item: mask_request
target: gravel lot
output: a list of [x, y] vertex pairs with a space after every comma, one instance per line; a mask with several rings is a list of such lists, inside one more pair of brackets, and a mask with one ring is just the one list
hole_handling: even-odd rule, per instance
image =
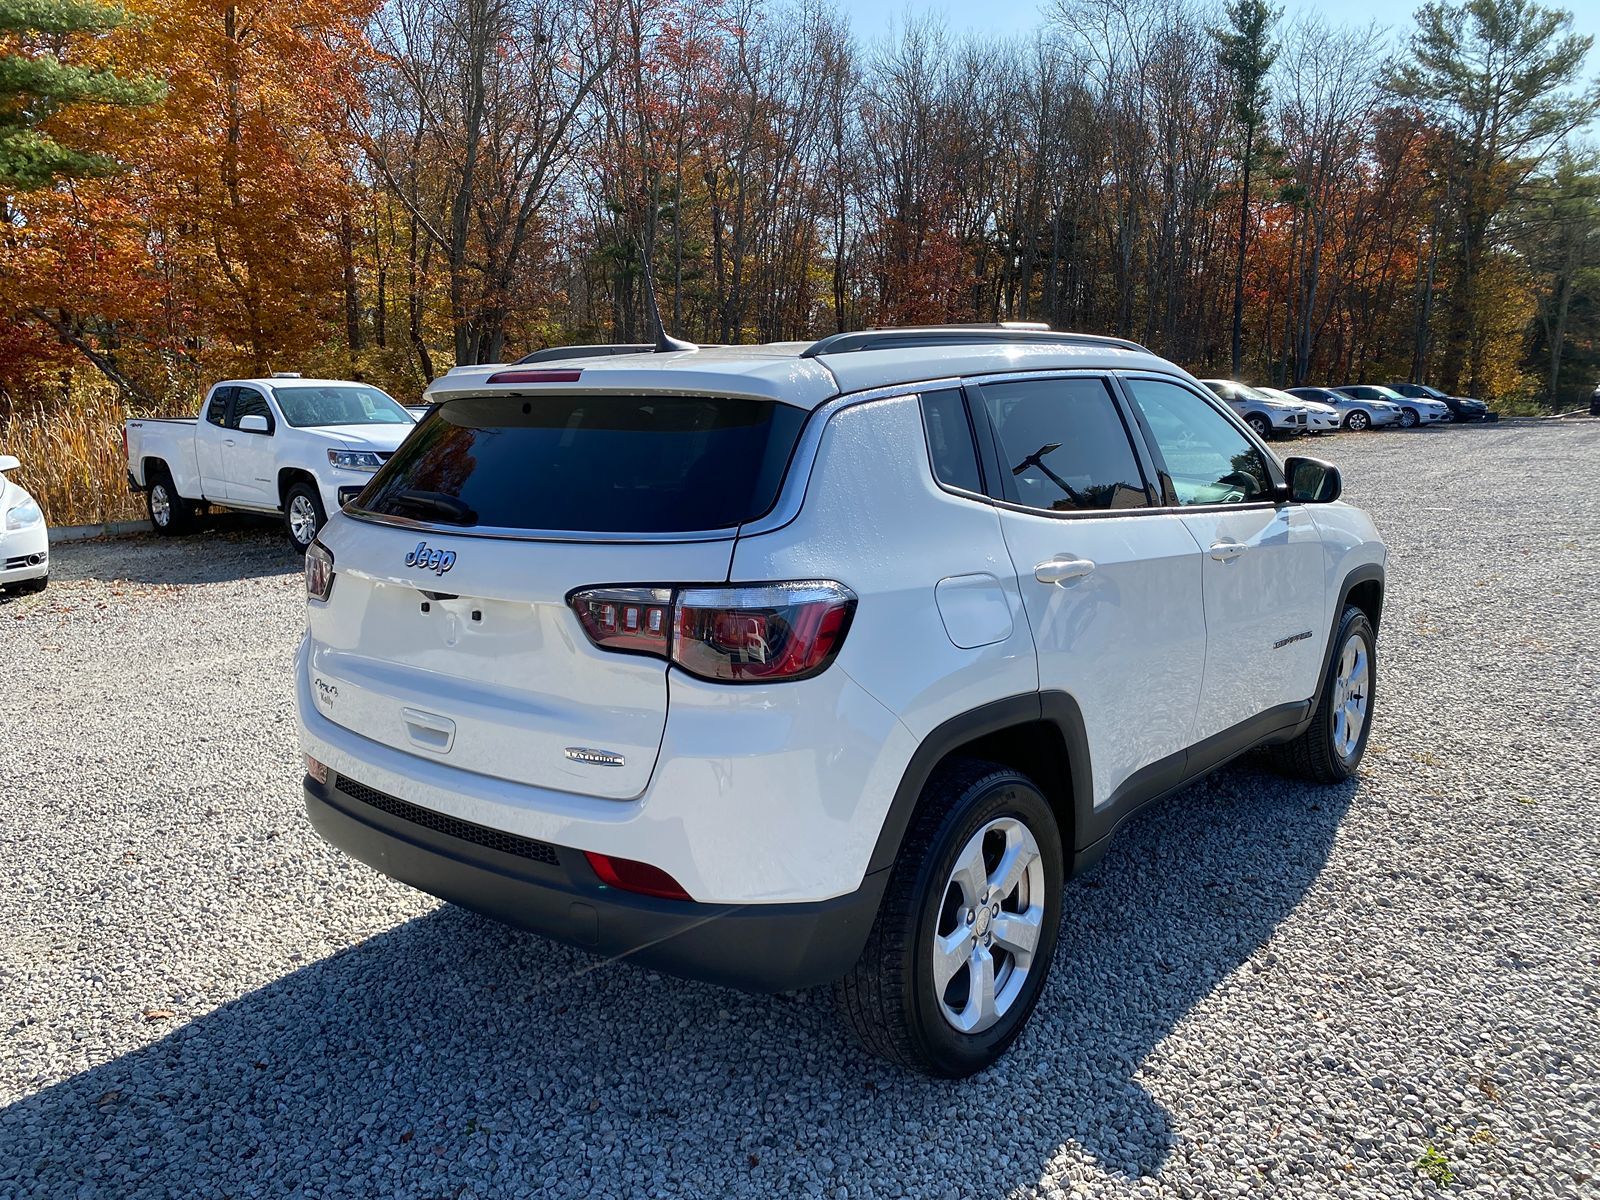
[[1340, 436], [1316, 447], [1347, 470], [1347, 494], [1372, 511], [1393, 547], [1375, 730], [1362, 780], [1342, 790], [1314, 790], [1241, 766], [1140, 817], [1095, 872], [1069, 885], [1062, 948], [1032, 1028], [999, 1067], [962, 1085], [908, 1077], [863, 1056], [838, 1029], [823, 994], [756, 998], [593, 960], [415, 894], [323, 846], [301, 815], [289, 669], [302, 620], [299, 567], [274, 526], [237, 518], [178, 543], [141, 538], [60, 547], [49, 593], [0, 605], [0, 843], [0, 1196], [13, 1197], [319, 1196], [823, 1197], [1414, 1196], [1439, 1190], [1419, 1160], [1453, 1172], [1455, 1194], [1524, 1197], [1600, 1195], [1600, 837], [1597, 822], [1600, 584], [1600, 421]]

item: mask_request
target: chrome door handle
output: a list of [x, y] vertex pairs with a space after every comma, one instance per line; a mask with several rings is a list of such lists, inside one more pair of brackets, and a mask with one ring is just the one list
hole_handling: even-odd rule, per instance
[[1088, 575], [1096, 569], [1096, 565], [1092, 560], [1076, 558], [1062, 555], [1037, 564], [1035, 568], [1035, 577], [1040, 583], [1064, 585], [1074, 580]]
[[1210, 548], [1210, 556], [1214, 561], [1225, 562], [1232, 561], [1244, 553], [1249, 548], [1247, 544], [1230, 539], [1224, 539], [1213, 544]]

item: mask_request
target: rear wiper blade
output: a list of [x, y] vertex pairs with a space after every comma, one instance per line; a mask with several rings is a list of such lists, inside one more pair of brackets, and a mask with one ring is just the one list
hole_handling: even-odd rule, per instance
[[409, 509], [443, 517], [453, 523], [464, 525], [473, 525], [477, 523], [478, 515], [475, 510], [456, 497], [434, 491], [404, 489], [394, 494], [392, 501], [396, 508]]

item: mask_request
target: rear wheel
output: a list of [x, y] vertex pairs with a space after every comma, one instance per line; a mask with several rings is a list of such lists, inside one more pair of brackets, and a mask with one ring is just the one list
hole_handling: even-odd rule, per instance
[[1370, 418], [1366, 412], [1359, 410], [1354, 410], [1347, 415], [1344, 422], [1345, 428], [1351, 431], [1360, 432], [1367, 430], [1371, 424]]
[[292, 484], [285, 493], [284, 502], [285, 524], [290, 542], [299, 553], [305, 553], [326, 521], [326, 514], [317, 488], [303, 481]]
[[1344, 610], [1311, 725], [1294, 740], [1267, 750], [1273, 765], [1286, 774], [1322, 783], [1339, 783], [1356, 775], [1370, 732], [1376, 677], [1375, 632], [1365, 612], [1352, 606]]
[[866, 1047], [877, 1055], [929, 1074], [957, 1079], [993, 1064], [1019, 1035], [1039, 996], [1050, 967], [1059, 928], [1063, 858], [1059, 828], [1047, 800], [1028, 777], [998, 765], [968, 760], [945, 764], [929, 779], [892, 871], [883, 901], [860, 961], [835, 989], [839, 1011]]
[[157, 533], [163, 535], [174, 535], [187, 532], [192, 525], [194, 512], [191, 502], [178, 495], [169, 474], [163, 471], [152, 477], [146, 490], [147, 512], [152, 526]]

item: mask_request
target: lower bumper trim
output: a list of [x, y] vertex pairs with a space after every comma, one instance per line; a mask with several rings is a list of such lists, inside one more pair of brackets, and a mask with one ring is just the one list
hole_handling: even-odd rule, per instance
[[651, 898], [609, 888], [595, 876], [582, 853], [555, 847], [554, 862], [534, 860], [462, 839], [356, 799], [335, 785], [305, 778], [305, 801], [310, 822], [327, 841], [390, 877], [451, 902], [558, 941], [681, 976], [756, 992], [790, 991], [829, 982], [844, 975], [861, 955], [887, 881], [887, 870], [869, 874], [855, 893], [817, 903], [709, 904]]

